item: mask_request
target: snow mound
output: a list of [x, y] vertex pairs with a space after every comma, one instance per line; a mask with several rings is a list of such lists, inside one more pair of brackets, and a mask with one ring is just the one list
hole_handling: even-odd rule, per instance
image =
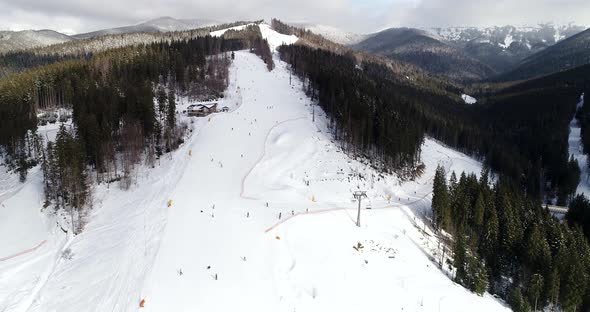
[[474, 104], [478, 101], [475, 98], [466, 94], [462, 94], [461, 97], [464, 101], [467, 104], [472, 105], [470, 104]]

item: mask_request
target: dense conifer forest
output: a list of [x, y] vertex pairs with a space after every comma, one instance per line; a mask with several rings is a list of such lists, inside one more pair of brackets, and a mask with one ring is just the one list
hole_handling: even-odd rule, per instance
[[[448, 181], [443, 167], [438, 167], [434, 180], [432, 208], [434, 225], [439, 232], [452, 234], [453, 262], [445, 264], [456, 267], [454, 279], [459, 283], [479, 294], [488, 291], [506, 299], [514, 311], [528, 311], [559, 307], [566, 311], [587, 311], [590, 307], [590, 247], [582, 228], [573, 222], [563, 223], [553, 218], [537, 199], [524, 194], [519, 186], [509, 179], [501, 178], [492, 183], [486, 168], [478, 181], [477, 176], [461, 174], [459, 178], [453, 173]], [[587, 199], [578, 195], [571, 205], [589, 205]]]

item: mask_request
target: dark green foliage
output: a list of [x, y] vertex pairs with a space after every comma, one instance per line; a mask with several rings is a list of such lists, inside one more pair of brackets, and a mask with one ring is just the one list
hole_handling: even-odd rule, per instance
[[266, 64], [269, 71], [273, 70], [275, 66], [274, 62], [272, 58], [272, 53], [268, 42], [260, 37], [258, 37], [250, 42], [252, 43], [251, 47], [251, 51], [260, 57], [264, 62]]
[[42, 170], [44, 178], [44, 188], [46, 203], [54, 203], [57, 208], [68, 208], [71, 218], [72, 225], [75, 233], [81, 226], [81, 217], [80, 212], [89, 201], [90, 194], [85, 165], [85, 157], [81, 142], [70, 133], [62, 123], [59, 130], [54, 144], [49, 141], [42, 158]]
[[445, 171], [443, 167], [439, 165], [436, 171], [433, 184], [433, 196], [432, 200], [433, 222], [437, 228], [448, 229], [451, 223], [451, 220], [448, 189], [446, 181], [446, 175]]
[[[547, 210], [543, 209], [538, 200], [524, 195], [517, 185], [510, 179], [500, 178], [494, 186], [489, 187], [485, 169], [479, 182], [471, 175], [462, 174], [458, 181], [449, 181], [449, 195], [451, 199], [451, 224], [442, 228], [454, 235], [453, 254], [453, 264], [456, 268], [455, 281], [480, 294], [486, 290], [499, 295], [506, 299], [515, 311], [530, 311], [535, 307], [541, 309], [549, 304], [560, 307], [567, 311], [578, 311], [587, 305], [590, 283], [590, 244], [575, 221], [571, 227], [552, 218]], [[589, 207], [590, 203], [583, 196], [577, 196], [572, 203], [572, 207]], [[568, 218], [572, 218], [579, 210], [574, 208]], [[480, 217], [483, 208], [483, 223]], [[441, 192], [438, 187], [434, 192]]]
[[586, 236], [590, 241], [590, 202], [587, 198], [582, 195], [577, 195], [572, 201], [569, 206], [569, 209], [566, 215], [566, 219], [572, 226], [576, 225], [581, 227]]
[[91, 57], [91, 54], [86, 54], [81, 57], [72, 55], [52, 54], [41, 54], [25, 51], [18, 52], [12, 52], [1, 55], [0, 60], [0, 78], [7, 75], [20, 72], [27, 69], [51, 64], [67, 60], [83, 58], [87, 59]]
[[522, 292], [520, 288], [516, 287], [516, 288], [511, 289], [509, 294], [508, 297], [508, 302], [513, 311], [518, 312], [528, 312], [532, 311], [530, 306], [528, 302], [523, 298]]

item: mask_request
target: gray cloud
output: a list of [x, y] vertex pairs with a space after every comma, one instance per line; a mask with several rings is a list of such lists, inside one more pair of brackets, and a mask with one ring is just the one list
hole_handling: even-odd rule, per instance
[[408, 6], [402, 10], [396, 10], [396, 5], [391, 6], [390, 11], [384, 21], [389, 24], [417, 26], [468, 26], [515, 25], [533, 25], [550, 22], [561, 24], [572, 22], [582, 25], [590, 26], [590, 1], [586, 0], [423, 0], [413, 6]]
[[178, 18], [197, 18], [223, 21], [246, 20], [275, 17], [288, 21], [304, 21], [336, 26], [349, 31], [366, 32], [392, 26], [427, 26], [533, 24], [550, 21], [561, 23], [573, 21], [584, 24], [590, 24], [590, 1], [586, 0], [277, 0], [52, 0], [0, 0], [0, 29], [37, 29], [46, 28], [69, 32], [85, 32], [104, 28], [128, 25], [163, 16], [172, 16]]

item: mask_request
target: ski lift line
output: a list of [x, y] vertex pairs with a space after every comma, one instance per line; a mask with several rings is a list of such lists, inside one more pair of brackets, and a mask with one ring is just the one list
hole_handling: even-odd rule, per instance
[[[263, 232], [267, 233], [277, 228], [281, 225], [296, 217], [304, 215], [310, 215], [326, 213], [330, 212], [345, 211], [349, 210], [353, 211], [358, 209], [357, 208], [341, 207], [335, 207], [337, 208], [332, 208], [312, 211], [308, 212], [298, 212], [291, 216], [289, 216], [283, 220], [276, 223], [270, 227]], [[428, 196], [432, 194], [430, 191], [429, 193], [413, 201], [409, 202], [405, 204], [397, 203], [388, 205], [381, 207], [374, 207], [370, 210], [378, 210], [396, 208], [407, 206], [411, 206], [421, 201], [425, 200]], [[355, 221], [351, 219], [353, 222]]]

